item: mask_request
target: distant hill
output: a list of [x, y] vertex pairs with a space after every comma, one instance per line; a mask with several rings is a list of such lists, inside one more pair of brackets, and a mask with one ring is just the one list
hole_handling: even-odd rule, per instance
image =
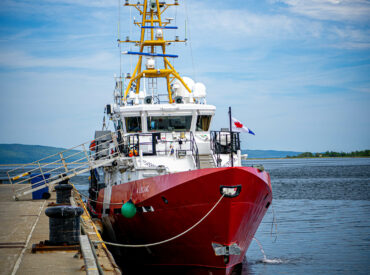
[[[55, 154], [66, 149], [61, 148], [46, 146], [34, 145], [12, 144], [0, 144], [0, 164], [8, 164], [29, 163], [33, 162], [45, 157]], [[298, 156], [301, 152], [286, 151], [266, 150], [242, 150], [242, 154], [248, 154], [248, 158], [283, 158], [287, 156]], [[52, 161], [54, 159], [48, 159], [48, 162]], [[58, 159], [57, 156], [54, 160]]]
[[248, 154], [248, 158], [284, 158], [288, 156], [297, 156], [302, 153], [300, 152], [290, 151], [286, 151], [268, 150], [242, 150], [243, 155], [244, 154]]
[[328, 151], [320, 153], [305, 152], [295, 156], [287, 156], [290, 158], [310, 158], [329, 157], [370, 157], [370, 149], [366, 150], [359, 151], [345, 152], [340, 152]]
[[[0, 144], [0, 164], [13, 164], [30, 163], [51, 155], [55, 154], [66, 149], [62, 148], [52, 147], [46, 146], [34, 145], [12, 144]], [[58, 159], [58, 157], [48, 159], [48, 162], [54, 161]]]

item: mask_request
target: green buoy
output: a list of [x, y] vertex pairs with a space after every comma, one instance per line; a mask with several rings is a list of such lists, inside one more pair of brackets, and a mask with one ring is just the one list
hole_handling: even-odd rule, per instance
[[121, 213], [124, 217], [129, 218], [131, 218], [135, 216], [136, 212], [137, 212], [136, 207], [130, 199], [129, 201], [123, 204], [121, 209]]

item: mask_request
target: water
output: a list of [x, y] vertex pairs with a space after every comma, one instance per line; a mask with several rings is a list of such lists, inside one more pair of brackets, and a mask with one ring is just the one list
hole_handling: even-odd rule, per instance
[[[257, 242], [253, 240], [242, 268], [233, 274], [358, 274], [369, 274], [370, 266], [370, 158], [342, 159], [294, 159], [246, 160], [244, 165], [262, 164], [271, 175], [274, 199], [255, 236], [260, 243], [263, 253]], [[87, 194], [87, 174], [73, 178], [73, 182], [81, 192]], [[276, 217], [277, 231], [273, 222], [273, 209]], [[1, 167], [0, 176], [4, 176], [5, 169]]]
[[[299, 159], [277, 160], [248, 160], [244, 164], [253, 164], [262, 163], [271, 175], [274, 199], [273, 203], [262, 222], [255, 236], [262, 246], [266, 257], [262, 252], [257, 242], [253, 241], [247, 253], [247, 259], [242, 268], [245, 274], [369, 274], [370, 266], [370, 158], [364, 159]], [[277, 222], [277, 239], [274, 225], [271, 236], [271, 229], [273, 218], [272, 208], [274, 209]]]

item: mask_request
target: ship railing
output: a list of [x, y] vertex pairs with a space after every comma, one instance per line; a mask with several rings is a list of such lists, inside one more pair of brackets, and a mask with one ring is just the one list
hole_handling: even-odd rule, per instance
[[[34, 162], [22, 165], [6, 172], [10, 183], [17, 187], [14, 191], [14, 198], [16, 199], [27, 194], [37, 191], [46, 187], [50, 188], [56, 184], [68, 180], [73, 177], [88, 172], [93, 169], [106, 165], [108, 165], [118, 159], [121, 155], [119, 147], [124, 144], [117, 141], [117, 133], [110, 133], [100, 137], [97, 140], [89, 141], [73, 147], [48, 156]], [[26, 183], [31, 183], [31, 185], [21, 186]]]
[[[112, 163], [122, 157], [131, 157], [138, 156], [140, 152], [144, 155], [170, 155], [175, 154], [180, 158], [190, 153], [193, 157], [195, 165], [199, 169], [199, 157], [198, 148], [192, 133], [190, 133], [190, 138], [183, 138], [175, 140], [167, 140], [173, 133], [147, 133], [123, 134], [122, 129], [115, 132], [110, 132], [95, 139], [48, 156], [31, 163], [25, 164], [7, 171], [9, 182], [14, 185], [14, 200], [20, 197], [47, 187], [51, 188], [56, 184], [67, 181], [71, 178]], [[160, 135], [166, 139], [159, 139]]]
[[[144, 156], [156, 155], [157, 156], [175, 155], [178, 157], [184, 156], [190, 154], [193, 156], [194, 162], [196, 167], [199, 168], [200, 163], [198, 149], [193, 133], [191, 131], [189, 137], [178, 138], [174, 139], [172, 133], [164, 132], [153, 132], [149, 133], [142, 133], [126, 134], [123, 139], [123, 146], [120, 146], [120, 149], [124, 156], [138, 156], [140, 153]], [[121, 133], [122, 137], [124, 135]]]
[[[167, 104], [169, 103], [168, 94], [155, 94], [152, 96], [150, 96], [145, 97], [145, 99], [138, 99], [138, 103], [141, 104]], [[133, 99], [131, 100], [127, 100], [126, 104], [129, 106], [133, 106], [136, 105], [135, 100]], [[148, 97], [150, 98], [150, 101], [146, 102], [144, 101], [148, 100]], [[149, 102], [151, 103], [148, 103]]]
[[232, 132], [232, 138], [231, 140], [231, 135], [229, 131], [212, 131], [210, 132], [211, 136], [211, 143], [210, 141], [211, 150], [214, 156], [216, 165], [218, 167], [222, 166], [221, 165], [221, 160], [220, 155], [223, 154], [237, 153], [238, 150], [240, 150], [240, 141], [239, 132]]
[[197, 144], [194, 137], [193, 132], [190, 132], [190, 137], [192, 150], [192, 154], [194, 158], [194, 161], [196, 165], [197, 169], [200, 169], [200, 163], [199, 152]]

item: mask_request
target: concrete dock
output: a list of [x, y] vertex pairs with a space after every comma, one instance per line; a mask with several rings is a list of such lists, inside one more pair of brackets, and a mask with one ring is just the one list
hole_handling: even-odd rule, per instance
[[[80, 249], [55, 251], [39, 251], [32, 254], [32, 244], [38, 244], [42, 241], [49, 240], [49, 219], [45, 214], [45, 210], [51, 202], [55, 202], [55, 192], [51, 192], [52, 196], [47, 200], [32, 200], [32, 195], [27, 195], [23, 197], [18, 201], [13, 201], [13, 187], [17, 185], [4, 184], [0, 184], [0, 222], [1, 226], [0, 237], [0, 274], [111, 274], [121, 274], [113, 258], [110, 254], [105, 245], [99, 244], [95, 248], [88, 245], [92, 241], [100, 240], [100, 236], [98, 232], [77, 193], [74, 193], [74, 200], [73, 204], [83, 207], [85, 211], [81, 218], [81, 222], [82, 232], [87, 235], [84, 239], [85, 254]], [[91, 256], [95, 253], [96, 257]]]

